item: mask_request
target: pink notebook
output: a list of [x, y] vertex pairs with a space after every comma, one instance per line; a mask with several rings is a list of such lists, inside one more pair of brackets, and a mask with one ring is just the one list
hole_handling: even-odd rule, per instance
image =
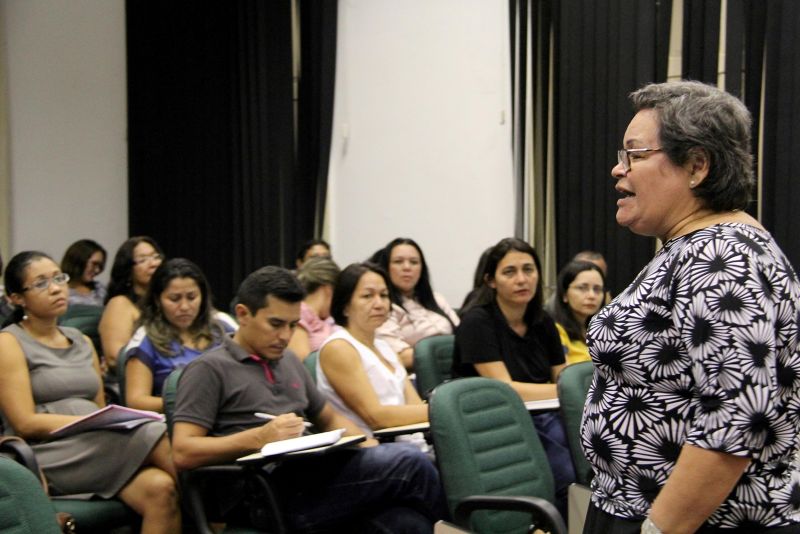
[[75, 421], [50, 432], [52, 437], [64, 437], [89, 430], [104, 429], [130, 429], [150, 421], [164, 421], [164, 414], [143, 410], [138, 410], [117, 405], [111, 404]]

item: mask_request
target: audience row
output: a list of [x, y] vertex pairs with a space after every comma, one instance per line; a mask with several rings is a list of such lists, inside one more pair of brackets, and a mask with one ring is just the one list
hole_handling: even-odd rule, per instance
[[[573, 261], [560, 273], [558, 290], [545, 313], [538, 256], [531, 246], [517, 239], [505, 239], [487, 251], [479, 265], [480, 283], [458, 316], [440, 293], [434, 292], [420, 245], [407, 238], [395, 239], [364, 263], [353, 264], [340, 272], [326, 243], [315, 240], [298, 255], [296, 276], [278, 267], [257, 271], [242, 284], [233, 307], [236, 320], [213, 308], [209, 284], [198, 266], [182, 257], [164, 261], [160, 247], [149, 237], [131, 237], [115, 255], [108, 290], [94, 278], [104, 269], [106, 250], [91, 240], [77, 241], [65, 253], [62, 269], [43, 253], [18, 253], [6, 269], [6, 290], [15, 308], [0, 338], [0, 351], [16, 355], [0, 364], [5, 378], [23, 384], [0, 393], [0, 404], [6, 429], [30, 440], [56, 494], [116, 495], [136, 510], [155, 531], [171, 531], [180, 520], [173, 466], [162, 424], [149, 423], [130, 433], [94, 432], [48, 441], [47, 432], [104, 405], [100, 360], [88, 339], [71, 329], [56, 326], [69, 303], [96, 305], [105, 293], [105, 308], [99, 325], [106, 380], [113, 376], [119, 357], [124, 355], [125, 403], [131, 407], [163, 413], [162, 385], [175, 368], [187, 368], [179, 386], [179, 399], [192, 397], [178, 407], [173, 457], [180, 470], [235, 459], [269, 442], [301, 434], [298, 414], [315, 422], [318, 430], [339, 427], [370, 437], [378, 429], [428, 421], [427, 407], [411, 382], [416, 342], [426, 337], [456, 333], [453, 376], [482, 375], [507, 382], [526, 400], [556, 397], [554, 381], [566, 362], [586, 360], [584, 337], [589, 318], [599, 309], [605, 295], [604, 272], [592, 262]], [[226, 410], [242, 408], [242, 392], [220, 382], [231, 357], [240, 363], [241, 349], [258, 366], [259, 387], [281, 384], [270, 401], [256, 400], [246, 411], [283, 414], [268, 423], [234, 417]], [[566, 513], [566, 488], [575, 478], [562, 424], [556, 412], [532, 416], [556, 479], [558, 509]], [[418, 465], [433, 454], [422, 433], [399, 437], [420, 454], [406, 458], [429, 486], [436, 476]], [[124, 439], [133, 453], [117, 456], [118, 464], [97, 465], [76, 454], [77, 450], [114, 451], [117, 439]], [[415, 529], [445, 514], [437, 482], [433, 500], [427, 500]], [[278, 362], [300, 361], [316, 351], [316, 386], [298, 366]], [[412, 453], [398, 448], [391, 455], [374, 453], [375, 468], [386, 468]], [[376, 521], [374, 525], [391, 525], [364, 512], [337, 517], [334, 521]], [[391, 488], [371, 489], [372, 500], [389, 507]], [[330, 476], [358, 481], [368, 475], [359, 469], [345, 469]], [[284, 372], [297, 391], [285, 398]], [[305, 510], [306, 517], [322, 521], [317, 511]], [[324, 496], [328, 502], [337, 483], [332, 481]], [[403, 507], [410, 493], [392, 504]], [[223, 512], [225, 521], [236, 523], [237, 518]], [[146, 512], [155, 495], [160, 503]], [[20, 396], [31, 400], [11, 406]], [[224, 363], [211, 364], [214, 353]], [[308, 505], [298, 499], [298, 510]]]

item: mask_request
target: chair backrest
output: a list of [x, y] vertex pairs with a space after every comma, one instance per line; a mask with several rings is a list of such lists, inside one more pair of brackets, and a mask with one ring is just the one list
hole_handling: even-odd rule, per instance
[[[429, 400], [431, 433], [450, 512], [454, 513], [456, 505], [466, 497], [476, 495], [505, 496], [535, 496], [554, 503], [554, 483], [546, 454], [535, 430], [531, 417], [518, 395], [505, 383], [487, 378], [473, 377], [446, 382], [436, 388]], [[530, 524], [530, 516], [522, 513], [493, 511], [473, 513], [472, 530], [489, 533], [527, 532]]]
[[126, 393], [126, 366], [128, 358], [128, 354], [127, 345], [119, 351], [116, 362], [116, 374], [118, 382], [119, 396], [119, 403], [124, 406], [127, 406]]
[[102, 354], [102, 347], [98, 327], [104, 308], [100, 306], [81, 304], [70, 304], [64, 314], [60, 317], [58, 322], [62, 326], [75, 327], [91, 339], [98, 355]]
[[56, 519], [56, 513], [51, 502], [45, 493], [39, 480], [27, 468], [8, 458], [0, 457], [0, 532], [11, 534], [57, 534], [61, 531]]
[[416, 388], [422, 397], [426, 398], [434, 388], [443, 382], [450, 379], [452, 375], [452, 365], [455, 340], [455, 335], [440, 335], [422, 339], [414, 346], [414, 370], [416, 374]]
[[588, 391], [591, 384], [593, 373], [593, 365], [590, 361], [569, 365], [562, 370], [559, 376], [557, 387], [561, 413], [564, 423], [571, 455], [575, 469], [577, 483], [588, 485], [594, 475], [590, 465], [586, 459], [581, 446], [580, 434], [581, 420]]
[[178, 368], [170, 373], [164, 383], [162, 393], [162, 397], [164, 405], [164, 412], [166, 420], [169, 437], [172, 438], [173, 425], [174, 423], [173, 419], [175, 407], [178, 383], [183, 370], [182, 368]]
[[317, 382], [316, 366], [319, 354], [318, 351], [313, 351], [307, 355], [303, 362], [306, 368], [310, 374], [315, 383]]

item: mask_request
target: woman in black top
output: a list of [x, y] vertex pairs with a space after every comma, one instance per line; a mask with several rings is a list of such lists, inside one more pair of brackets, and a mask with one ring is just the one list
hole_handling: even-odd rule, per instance
[[[555, 323], [542, 309], [542, 285], [540, 277], [540, 263], [535, 251], [528, 243], [515, 238], [505, 238], [493, 247], [488, 256], [483, 275], [483, 285], [462, 316], [461, 323], [456, 332], [453, 370], [455, 376], [482, 376], [499, 380], [509, 384], [524, 401], [557, 398], [555, 380], [565, 365], [565, 357]], [[533, 421], [549, 459], [555, 480], [557, 505], [565, 516], [567, 487], [575, 478], [563, 426], [556, 411], [533, 415]]]

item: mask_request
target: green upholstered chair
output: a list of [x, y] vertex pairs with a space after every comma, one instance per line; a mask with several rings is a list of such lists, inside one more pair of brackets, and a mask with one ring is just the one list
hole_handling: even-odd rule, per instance
[[[263, 496], [266, 502], [261, 502], [269, 511], [267, 521], [271, 522], [270, 533], [278, 534], [289, 532], [281, 514], [276, 495], [265, 473], [260, 469], [229, 464], [202, 467], [179, 473], [179, 483], [182, 491], [183, 503], [199, 534], [213, 534], [213, 530], [209, 527], [209, 520], [204, 500], [204, 496], [208, 487], [213, 487], [214, 480], [226, 479], [236, 475], [244, 478], [253, 495]], [[165, 380], [162, 395], [164, 402], [164, 409], [170, 440], [173, 436], [174, 414], [178, 385], [183, 369], [175, 369]], [[222, 532], [230, 534], [254, 534], [263, 532], [259, 530], [232, 526], [227, 528]]]
[[102, 349], [98, 327], [104, 308], [100, 306], [81, 304], [70, 304], [67, 310], [59, 319], [59, 325], [76, 328], [91, 339], [98, 355], [102, 354]]
[[422, 339], [414, 346], [414, 370], [416, 374], [416, 387], [421, 397], [426, 398], [434, 388], [443, 382], [450, 379], [452, 375], [452, 364], [455, 339], [455, 335], [440, 335]]
[[119, 399], [119, 404], [127, 407], [126, 390], [126, 366], [128, 359], [128, 355], [127, 346], [124, 346], [118, 353], [116, 365], [116, 375], [118, 383]]
[[[56, 497], [50, 499], [50, 507], [56, 511], [68, 513], [72, 515], [81, 533], [106, 533], [116, 528], [127, 527], [138, 527], [140, 520], [139, 516], [118, 499], [95, 499], [87, 500]], [[21, 439], [5, 440], [0, 444], [0, 455], [17, 462], [36, 477], [40, 472], [38, 463], [30, 446]], [[0, 527], [0, 532], [5, 532], [4, 528]], [[39, 489], [44, 492], [40, 482]]]
[[303, 362], [306, 368], [310, 374], [315, 383], [317, 382], [316, 369], [316, 364], [318, 360], [319, 355], [318, 351], [313, 351], [307, 355]]
[[457, 525], [479, 533], [528, 533], [533, 527], [559, 534], [566, 532], [563, 521], [554, 505], [554, 483], [548, 461], [529, 414], [518, 395], [505, 383], [487, 378], [475, 377], [444, 382], [434, 390], [429, 400], [429, 412], [432, 437], [449, 508]]
[[588, 486], [593, 476], [592, 468], [586, 459], [581, 446], [580, 433], [581, 421], [588, 390], [591, 384], [593, 373], [593, 366], [591, 362], [582, 362], [575, 364], [569, 365], [563, 369], [559, 376], [557, 386], [561, 413], [576, 474], [576, 481], [580, 484]]
[[59, 534], [61, 530], [56, 519], [56, 512], [50, 500], [45, 493], [38, 478], [24, 466], [9, 458], [0, 457], [0, 532], [11, 534]]

